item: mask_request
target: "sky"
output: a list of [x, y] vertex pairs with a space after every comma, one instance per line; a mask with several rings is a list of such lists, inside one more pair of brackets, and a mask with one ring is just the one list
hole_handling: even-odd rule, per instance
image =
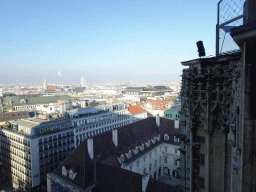
[[81, 77], [85, 77], [88, 83], [121, 82], [129, 81], [138, 82], [156, 82], [160, 81], [169, 82], [180, 78], [183, 67], [180, 62], [198, 58], [196, 42], [202, 40], [205, 48], [206, 56], [215, 55], [215, 31], [217, 20], [217, 6], [218, 0], [207, 1], [203, 0], [184, 0], [180, 1], [162, 0], [56, 0], [44, 0], [40, 1], [28, 0], [0, 0], [0, 83], [34, 82], [43, 84], [44, 79], [52, 83], [80, 83]]

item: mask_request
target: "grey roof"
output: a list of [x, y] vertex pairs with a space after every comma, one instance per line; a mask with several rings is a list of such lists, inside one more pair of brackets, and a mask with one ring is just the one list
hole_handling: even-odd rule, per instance
[[[70, 100], [74, 99], [70, 96], [66, 95], [46, 96], [40, 95], [20, 95], [18, 96], [12, 96], [0, 97], [0, 100], [4, 100], [2, 101], [6, 104], [10, 104], [10, 101], [13, 105], [14, 106], [33, 105], [38, 104], [47, 104], [52, 102], [56, 102], [60, 99]], [[20, 99], [21, 100], [24, 99], [26, 100], [26, 103], [20, 103]]]
[[4, 113], [0, 113], [0, 122], [11, 121], [11, 120], [22, 119], [30, 118], [31, 117], [29, 113], [30, 112], [24, 111], [20, 111], [18, 112], [12, 112]]
[[10, 122], [12, 123], [15, 123], [16, 124], [27, 127], [32, 128], [41, 124], [38, 122], [31, 121], [27, 120], [22, 120], [24, 119], [20, 120]]

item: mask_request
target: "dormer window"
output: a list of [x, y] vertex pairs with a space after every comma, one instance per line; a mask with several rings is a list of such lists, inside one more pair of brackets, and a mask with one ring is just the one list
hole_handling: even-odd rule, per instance
[[138, 147], [136, 145], [136, 147], [133, 151], [135, 155], [138, 153]]
[[69, 172], [69, 178], [73, 180], [74, 180], [78, 172], [78, 169], [76, 167], [72, 167], [70, 171]]
[[142, 152], [144, 149], [144, 144], [143, 144], [139, 147]]
[[175, 136], [174, 137], [174, 142], [179, 142], [179, 138]]
[[164, 136], [164, 140], [167, 140], [168, 142], [169, 138], [169, 137], [166, 133]]
[[67, 176], [68, 171], [66, 170], [64, 166], [62, 168], [62, 174], [63, 176]]
[[151, 146], [150, 145], [150, 140], [148, 140], [148, 142], [146, 144], [147, 147]]
[[132, 153], [130, 149], [129, 151], [126, 155], [129, 160], [132, 156]]
[[118, 160], [120, 164], [124, 162], [124, 155], [122, 153], [119, 159], [118, 157]]
[[159, 142], [160, 140], [160, 133], [158, 137], [156, 137]]
[[71, 167], [69, 163], [64, 165], [63, 164], [62, 170], [62, 174], [63, 176], [67, 176], [68, 172], [70, 168]]

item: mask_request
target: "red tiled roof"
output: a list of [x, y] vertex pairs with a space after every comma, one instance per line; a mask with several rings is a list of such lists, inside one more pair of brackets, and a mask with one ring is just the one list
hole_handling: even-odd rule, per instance
[[[54, 173], [63, 178], [83, 188], [84, 188], [89, 185], [93, 182], [93, 163], [90, 158], [87, 149], [87, 140], [86, 140], [80, 144], [69, 156], [69, 157], [64, 160], [62, 164], [57, 167], [53, 172]], [[70, 163], [71, 167], [77, 167], [79, 171], [78, 172], [74, 180], [70, 180], [68, 176], [63, 176], [62, 173], [62, 166], [69, 163]]]
[[[116, 192], [141, 192], [142, 190], [142, 179], [143, 175], [123, 169], [104, 164], [100, 162], [96, 162], [96, 172], [97, 184], [95, 188], [93, 188], [92, 192], [103, 192], [107, 191]], [[150, 178], [146, 189], [147, 192], [153, 192], [157, 191], [162, 192], [174, 192], [176, 188], [172, 186], [158, 181]]]
[[128, 109], [131, 114], [136, 114], [141, 113], [147, 111], [143, 109], [138, 105], [133, 105], [135, 106], [129, 106]]
[[110, 156], [110, 157], [106, 159], [101, 161], [102, 163], [114, 166], [115, 167], [119, 167], [120, 165], [120, 164], [117, 159], [116, 155], [114, 155]]
[[[126, 170], [120, 168], [121, 165], [117, 159], [122, 154], [124, 154], [124, 161], [128, 160], [124, 153], [146, 142], [150, 139], [152, 139], [160, 133], [162, 138], [165, 133], [169, 134], [170, 139], [168, 142], [173, 142], [174, 135], [176, 135], [180, 132], [180, 128], [176, 129], [174, 127], [174, 120], [164, 118], [160, 118], [160, 128], [156, 124], [156, 118], [152, 117], [124, 126], [118, 129], [118, 147], [115, 146], [112, 140], [112, 132], [110, 131], [94, 136], [93, 139], [94, 156], [96, 161], [96, 186], [92, 191], [96, 192], [107, 191], [141, 191], [142, 180], [142, 175]], [[59, 176], [79, 186], [84, 188], [92, 184], [94, 178], [93, 175], [93, 168], [94, 166], [88, 154], [87, 147], [87, 140], [84, 140], [62, 164], [53, 172]], [[169, 185], [150, 179], [148, 184], [147, 191], [173, 191], [173, 187]], [[64, 164], [69, 163], [74, 167], [78, 167], [79, 171], [74, 181], [70, 180], [69, 178], [62, 175], [62, 167]], [[141, 153], [139, 149], [137, 153]], [[134, 156], [133, 151], [131, 156]], [[146, 145], [143, 146], [147, 149]]]
[[57, 86], [53, 86], [49, 85], [47, 88], [47, 89], [56, 90], [57, 90]]
[[150, 100], [148, 98], [144, 105], [145, 108], [146, 106], [146, 104], [149, 103], [152, 105], [152, 110], [165, 110], [170, 108], [166, 107], [166, 105], [173, 101], [177, 99], [178, 98], [171, 98], [173, 99], [160, 100], [162, 101]]
[[112, 140], [112, 133], [111, 131], [107, 131], [107, 132], [99, 134], [93, 137], [93, 143], [94, 153], [94, 157], [98, 159], [96, 160], [102, 160], [107, 158], [114, 154], [116, 152], [116, 148]]

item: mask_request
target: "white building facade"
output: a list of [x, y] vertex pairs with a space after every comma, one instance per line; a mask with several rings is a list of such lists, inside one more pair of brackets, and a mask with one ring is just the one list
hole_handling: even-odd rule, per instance
[[3, 169], [6, 179], [13, 187], [27, 191], [40, 190], [44, 190], [46, 186], [46, 174], [52, 171], [79, 145], [81, 141], [88, 137], [132, 123], [132, 117], [129, 113], [124, 104], [115, 104], [117, 105], [100, 106], [102, 107], [73, 110], [68, 111], [67, 117], [53, 120], [45, 120], [34, 118], [17, 120], [9, 122], [9, 129], [0, 128], [0, 134], [2, 155]]

